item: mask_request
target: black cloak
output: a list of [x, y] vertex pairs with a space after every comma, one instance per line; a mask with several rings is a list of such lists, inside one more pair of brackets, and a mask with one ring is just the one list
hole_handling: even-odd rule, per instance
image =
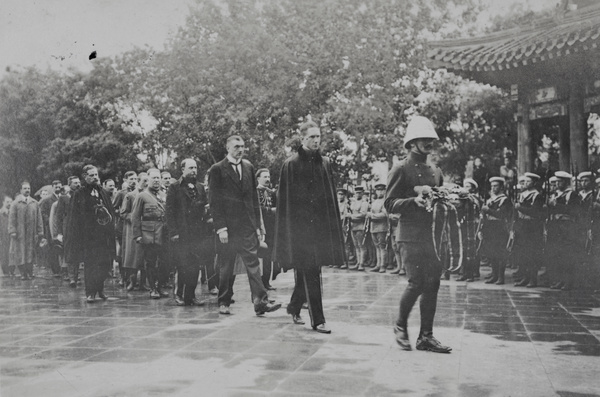
[[315, 266], [342, 265], [345, 258], [342, 229], [334, 181], [329, 159], [318, 152], [309, 152], [300, 147], [298, 152], [286, 160], [281, 171], [278, 190], [273, 261], [280, 263], [283, 269], [304, 268]]

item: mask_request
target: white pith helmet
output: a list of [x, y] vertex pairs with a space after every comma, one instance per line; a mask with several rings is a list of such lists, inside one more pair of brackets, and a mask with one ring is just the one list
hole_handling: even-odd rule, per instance
[[421, 116], [414, 116], [411, 120], [407, 127], [406, 132], [404, 139], [404, 147], [408, 150], [408, 143], [416, 139], [423, 138], [439, 139], [437, 134], [432, 123], [428, 118]]

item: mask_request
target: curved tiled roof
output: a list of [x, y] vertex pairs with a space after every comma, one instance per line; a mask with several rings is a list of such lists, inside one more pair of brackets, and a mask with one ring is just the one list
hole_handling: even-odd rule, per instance
[[484, 37], [456, 40], [451, 40], [431, 42], [428, 56], [430, 67], [460, 71], [483, 72], [512, 69], [575, 53], [596, 50], [600, 42], [600, 4], [569, 13], [560, 18], [550, 18], [541, 21], [537, 26], [526, 28], [522, 27], [495, 33]]

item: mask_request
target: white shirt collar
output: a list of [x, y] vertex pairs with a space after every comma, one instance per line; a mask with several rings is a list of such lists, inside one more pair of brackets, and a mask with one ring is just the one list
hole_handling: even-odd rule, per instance
[[236, 165], [241, 164], [241, 160], [238, 161], [232, 157], [229, 154], [226, 156], [228, 161], [231, 163], [235, 164]]

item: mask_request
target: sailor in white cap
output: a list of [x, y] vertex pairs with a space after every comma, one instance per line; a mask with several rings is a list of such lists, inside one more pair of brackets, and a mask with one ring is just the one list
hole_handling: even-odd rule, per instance
[[551, 283], [550, 288], [567, 290], [572, 287], [573, 275], [576, 271], [575, 266], [579, 264], [583, 246], [579, 233], [577, 219], [580, 206], [580, 198], [570, 187], [572, 175], [564, 171], [558, 171], [554, 174], [557, 179], [556, 186], [556, 194], [548, 201], [548, 209], [550, 216], [548, 224], [547, 241], [547, 251], [548, 273]]
[[537, 286], [537, 275], [543, 251], [544, 243], [544, 224], [545, 216], [544, 201], [542, 195], [535, 189], [535, 185], [540, 178], [537, 174], [527, 172], [521, 177], [523, 190], [519, 195], [517, 203], [515, 204], [516, 216], [514, 227], [514, 244], [513, 253], [515, 261], [519, 268], [518, 272], [522, 278], [516, 282], [514, 286], [524, 286], [532, 288]]
[[485, 282], [487, 284], [495, 283], [499, 285], [504, 284], [505, 280], [504, 276], [507, 259], [507, 252], [506, 248], [509, 235], [508, 236], [507, 226], [512, 208], [512, 204], [504, 192], [505, 179], [501, 177], [493, 177], [489, 179], [491, 188], [490, 197], [486, 202], [481, 209], [482, 219], [479, 235], [481, 241], [480, 256], [487, 258], [492, 268], [492, 272]]
[[401, 214], [394, 238], [400, 243], [402, 262], [406, 269], [409, 284], [401, 297], [399, 315], [394, 328], [397, 344], [404, 350], [412, 350], [407, 331], [408, 317], [416, 301], [420, 298], [421, 327], [416, 346], [417, 350], [426, 350], [441, 353], [449, 353], [452, 349], [441, 344], [433, 335], [433, 323], [435, 315], [442, 265], [436, 254], [432, 235], [433, 215], [427, 211], [427, 194], [433, 187], [442, 185], [443, 179], [441, 170], [427, 160], [433, 149], [433, 142], [439, 138], [430, 120], [421, 116], [415, 116], [408, 125], [404, 141], [404, 147], [409, 150], [408, 157], [393, 167], [388, 176], [388, 184], [385, 199], [385, 208], [388, 214], [394, 213]]

